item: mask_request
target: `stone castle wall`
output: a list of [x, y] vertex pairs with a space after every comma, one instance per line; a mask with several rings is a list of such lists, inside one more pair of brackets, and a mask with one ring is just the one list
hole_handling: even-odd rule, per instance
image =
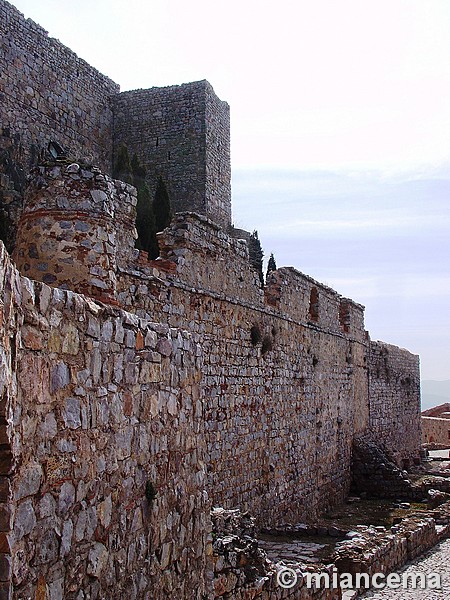
[[[159, 237], [163, 256], [137, 272], [121, 273], [117, 299], [129, 310], [155, 315], [176, 327], [185, 327], [201, 335], [205, 356], [203, 380], [208, 454], [209, 488], [214, 504], [229, 507], [241, 506], [249, 510], [265, 523], [310, 518], [346, 496], [350, 484], [351, 445], [354, 436], [369, 428], [369, 408], [371, 393], [368, 376], [369, 345], [363, 323], [363, 308], [294, 269], [281, 269], [274, 272], [265, 297], [260, 287], [257, 274], [249, 265], [245, 247], [240, 241], [230, 238], [214, 224], [195, 214], [179, 214], [170, 227]], [[420, 441], [417, 421], [408, 414], [396, 415], [397, 421], [390, 427], [408, 432], [410, 444], [403, 454], [411, 459], [417, 457]], [[399, 357], [404, 355], [404, 377], [410, 376], [416, 382], [417, 362], [409, 361], [409, 353], [398, 351]], [[403, 399], [382, 380], [376, 389], [375, 399], [388, 392], [400, 408]], [[310, 317], [310, 296], [313, 288], [319, 291], [319, 316], [313, 322]], [[381, 439], [389, 433], [388, 421], [375, 435]], [[338, 308], [343, 304], [347, 307], [345, 323]], [[418, 387], [412, 387], [415, 396], [410, 401], [419, 403]]]
[[13, 141], [11, 148], [17, 161], [27, 170], [34, 165], [39, 152], [52, 139], [69, 150], [71, 156], [83, 157], [109, 172], [111, 167], [112, 151], [112, 110], [110, 98], [119, 91], [119, 86], [96, 70], [57, 40], [50, 38], [44, 29], [29, 19], [25, 19], [21, 13], [5, 0], [0, 0], [0, 49], [1, 87], [0, 118], [2, 147]]
[[[171, 594], [197, 598], [208, 587], [208, 510], [212, 504], [249, 510], [265, 525], [314, 519], [319, 513], [343, 501], [350, 489], [352, 443], [356, 434], [368, 431], [400, 460], [415, 460], [420, 444], [420, 416], [415, 420], [414, 406], [419, 407], [418, 358], [399, 348], [370, 343], [364, 330], [362, 307], [293, 269], [276, 270], [264, 293], [249, 261], [246, 243], [230, 237], [212, 221], [194, 213], [179, 213], [169, 228], [160, 234], [161, 258], [150, 262], [133, 248], [134, 192], [126, 185], [75, 165], [38, 168], [32, 173], [21, 226], [24, 237], [16, 250], [37, 277], [55, 274], [52, 285], [79, 288], [86, 273], [63, 280], [65, 264], [73, 266], [73, 250], [85, 246], [92, 260], [102, 266], [103, 252], [94, 253], [95, 235], [118, 248], [108, 254], [116, 258], [114, 279], [106, 268], [101, 274], [110, 286], [102, 306], [87, 297], [20, 277], [4, 254], [3, 282], [4, 328], [5, 421], [4, 472], [6, 478], [4, 574], [6, 586], [8, 577], [18, 599], [48, 588], [51, 599], [87, 588], [92, 597], [123, 598], [125, 587], [133, 598], [145, 597], [146, 590], [155, 590], [157, 600]], [[115, 239], [108, 224], [118, 204], [115, 222], [122, 235]], [[159, 491], [154, 503], [144, 497], [147, 482]], [[44, 252], [52, 254], [44, 271], [38, 267]], [[34, 242], [33, 256], [25, 255]]]
[[[417, 457], [420, 444], [420, 397], [418, 359], [407, 351], [370, 340], [364, 328], [364, 308], [294, 269], [285, 267], [272, 273], [263, 291], [256, 271], [250, 266], [246, 241], [228, 236], [231, 221], [228, 105], [217, 98], [207, 81], [166, 88], [118, 93], [118, 88], [5, 1], [0, 0], [2, 65], [0, 193], [15, 206], [11, 186], [24, 192], [24, 173], [51, 137], [84, 161], [40, 166], [30, 173], [23, 211], [9, 211], [21, 219], [14, 257], [21, 275], [0, 244], [0, 436], [0, 596], [18, 598], [145, 598], [202, 598], [211, 592], [210, 506], [250, 510], [265, 526], [311, 519], [344, 499], [350, 488], [352, 443], [356, 435], [367, 434], [402, 466]], [[159, 237], [161, 257], [153, 261], [135, 249], [136, 190], [88, 165], [91, 160], [110, 172], [112, 149], [123, 143], [145, 164], [152, 192], [162, 176], [176, 211], [184, 210]]]
[[[131, 154], [136, 152], [147, 171], [151, 194], [155, 193], [159, 176], [163, 179], [175, 211], [194, 210], [204, 214], [227, 229], [231, 223], [230, 117], [228, 104], [218, 99], [209, 83], [204, 81], [176, 86], [119, 93], [119, 86], [93, 68], [57, 40], [50, 38], [44, 29], [23, 15], [5, 0], [0, 0], [0, 174], [9, 177], [8, 181], [0, 179], [0, 234], [10, 250], [14, 248], [15, 238], [27, 173], [38, 161], [39, 156], [50, 140], [57, 141], [74, 159], [99, 166], [107, 175], [111, 173], [114, 151], [122, 144], [126, 144]], [[9, 183], [20, 195], [11, 203]]]
[[102, 306], [85, 297], [20, 277], [0, 242], [0, 299], [2, 443], [0, 450], [0, 588], [3, 597], [25, 598], [73, 599], [82, 597], [118, 599], [151, 597], [160, 600], [170, 597], [201, 599], [207, 590], [206, 566], [210, 523], [205, 474], [205, 409], [200, 397], [202, 353], [198, 335], [143, 319], [113, 307]]
[[219, 100], [208, 82], [201, 81], [182, 85], [124, 92], [114, 97], [114, 139], [115, 153], [122, 144], [127, 146], [131, 154], [136, 153], [146, 169], [152, 196], [156, 190], [158, 178], [162, 177], [168, 191], [175, 212], [190, 210], [204, 214], [226, 229], [231, 223], [230, 121], [228, 104]]
[[408, 466], [412, 457], [416, 456], [421, 434], [420, 403], [420, 380], [419, 357], [405, 350], [392, 345], [381, 342], [371, 342], [369, 354], [369, 371], [370, 409], [369, 427], [374, 436], [375, 441], [382, 445], [399, 466]]

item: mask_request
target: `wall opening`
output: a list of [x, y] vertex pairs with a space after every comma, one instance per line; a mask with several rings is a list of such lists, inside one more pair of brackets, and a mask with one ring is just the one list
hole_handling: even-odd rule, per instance
[[339, 320], [342, 332], [348, 333], [350, 329], [350, 307], [348, 301], [341, 301], [339, 307]]
[[309, 315], [310, 320], [316, 322], [319, 320], [319, 295], [318, 291], [316, 287], [312, 287], [310, 292]]

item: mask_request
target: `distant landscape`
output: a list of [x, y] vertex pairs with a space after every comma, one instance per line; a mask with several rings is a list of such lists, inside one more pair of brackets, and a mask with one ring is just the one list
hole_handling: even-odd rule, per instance
[[450, 380], [439, 381], [435, 380], [423, 380], [421, 384], [422, 397], [421, 401], [422, 407], [422, 411], [447, 402], [450, 402]]

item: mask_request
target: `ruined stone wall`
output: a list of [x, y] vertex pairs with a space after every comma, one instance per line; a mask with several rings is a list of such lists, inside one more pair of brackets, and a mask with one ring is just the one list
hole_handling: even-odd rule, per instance
[[[170, 227], [160, 235], [161, 258], [151, 261], [132, 247], [134, 196], [130, 187], [74, 165], [63, 167], [37, 169], [29, 186], [31, 223], [48, 204], [53, 225], [42, 232], [37, 249], [54, 253], [55, 285], [79, 287], [80, 280], [62, 279], [65, 242], [82, 233], [86, 239], [69, 244], [68, 259], [85, 240], [91, 250], [97, 234], [120, 253], [108, 308], [74, 293], [16, 277], [11, 285], [21, 322], [15, 325], [17, 371], [21, 373], [18, 391], [10, 400], [11, 447], [13, 451], [11, 545], [14, 586], [30, 595], [37, 585], [48, 585], [52, 594], [88, 587], [94, 595], [119, 593], [113, 574], [131, 588], [135, 597], [152, 587], [188, 598], [195, 581], [185, 577], [187, 571], [204, 573], [209, 527], [204, 509], [211, 504], [250, 510], [265, 526], [308, 519], [344, 500], [350, 488], [352, 443], [356, 434], [371, 430], [377, 440], [405, 448], [404, 430], [413, 432], [421, 403], [413, 393], [418, 382], [418, 359], [404, 350], [378, 343], [369, 345], [363, 322], [363, 308], [291, 268], [274, 272], [264, 294], [249, 260], [245, 242], [231, 238], [213, 222], [195, 213], [178, 214]], [[114, 240], [108, 227], [95, 229], [98, 216], [114, 221], [122, 236]], [[146, 482], [154, 483], [159, 493], [151, 511], [144, 496]], [[399, 461], [419, 449], [412, 438]], [[69, 216], [72, 208], [86, 210], [85, 220]], [[30, 247], [32, 241], [25, 237], [17, 253]], [[385, 406], [387, 401], [396, 409], [396, 422]], [[116, 218], [113, 210], [123, 194]], [[28, 232], [38, 235], [38, 224]]]
[[31, 20], [26, 18], [14, 7], [4, 0], [0, 0], [0, 148], [8, 149], [13, 155], [14, 160], [27, 170], [35, 163], [38, 153], [52, 139], [69, 150], [71, 156], [78, 158], [83, 157], [109, 172], [111, 167], [112, 147], [112, 112], [109, 98], [119, 92], [119, 86], [93, 68], [57, 40], [50, 38], [45, 30]]
[[186, 211], [195, 211], [205, 215], [226, 228], [231, 224], [231, 206], [229, 112], [229, 106], [217, 98], [209, 82], [202, 81], [182, 85], [124, 92], [114, 97], [114, 143], [115, 153], [122, 144], [128, 147], [130, 154], [136, 153], [147, 171], [147, 177], [152, 195], [154, 195], [159, 177], [163, 179], [175, 212]]
[[[249, 261], [248, 246], [244, 240], [231, 238], [226, 232], [210, 220], [196, 213], [176, 215], [171, 225], [158, 237], [161, 258], [176, 263], [177, 279], [184, 286], [206, 290], [211, 293], [224, 295], [232, 301], [241, 301], [264, 307], [264, 294], [261, 288], [257, 271], [253, 269]], [[158, 267], [158, 260], [153, 263]]]
[[198, 335], [145, 320], [115, 308], [98, 304], [88, 298], [19, 277], [0, 244], [0, 292], [2, 350], [0, 356], [2, 407], [0, 479], [0, 588], [5, 598], [114, 598], [192, 598], [200, 600], [207, 591], [205, 569], [208, 552], [209, 503], [205, 488], [204, 408], [200, 398], [202, 355]]
[[[195, 214], [178, 215], [171, 227], [160, 236], [162, 259], [151, 262], [142, 272], [122, 273], [119, 279], [118, 300], [129, 310], [135, 310], [139, 314], [152, 314], [176, 327], [185, 327], [201, 336], [204, 353], [203, 381], [208, 455], [208, 487], [215, 505], [247, 508], [264, 523], [308, 518], [345, 498], [350, 484], [351, 444], [355, 430], [367, 426], [367, 376], [365, 364], [366, 342], [361, 332], [357, 338], [340, 330], [338, 310], [333, 329], [293, 318], [288, 313], [267, 305], [256, 273], [249, 264], [245, 244], [227, 236], [212, 223]], [[287, 294], [298, 285], [306, 286], [310, 279], [287, 269], [284, 284]], [[299, 294], [290, 296], [290, 311], [297, 317], [304, 298]], [[361, 398], [365, 399], [366, 413], [360, 409]], [[166, 270], [155, 271], [160, 263]]]
[[342, 297], [335, 291], [291, 267], [283, 267], [269, 274], [265, 292], [268, 304], [283, 312], [288, 313], [295, 319], [325, 328], [336, 333], [349, 333], [361, 340], [365, 339], [364, 320], [364, 307], [348, 299]]
[[450, 447], [450, 420], [446, 418], [441, 418], [422, 416], [421, 420], [422, 428], [422, 443], [433, 443]]
[[380, 342], [371, 342], [369, 356], [370, 415], [369, 424], [374, 440], [381, 445], [399, 466], [410, 464], [412, 460], [418, 456], [421, 440], [420, 397], [420, 382], [419, 357], [403, 349]]

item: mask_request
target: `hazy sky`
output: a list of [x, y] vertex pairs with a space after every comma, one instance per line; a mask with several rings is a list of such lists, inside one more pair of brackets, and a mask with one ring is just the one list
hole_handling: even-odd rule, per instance
[[450, 235], [450, 2], [446, 0], [279, 0], [275, 2], [235, 0], [127, 0], [14, 0], [13, 4], [126, 90], [208, 79], [220, 97], [231, 104], [232, 124], [233, 209], [236, 226], [258, 230], [266, 255], [274, 251], [278, 266], [291, 265], [366, 305], [366, 324], [373, 338], [403, 346], [421, 355], [423, 379], [450, 379], [450, 272], [448, 242]]

